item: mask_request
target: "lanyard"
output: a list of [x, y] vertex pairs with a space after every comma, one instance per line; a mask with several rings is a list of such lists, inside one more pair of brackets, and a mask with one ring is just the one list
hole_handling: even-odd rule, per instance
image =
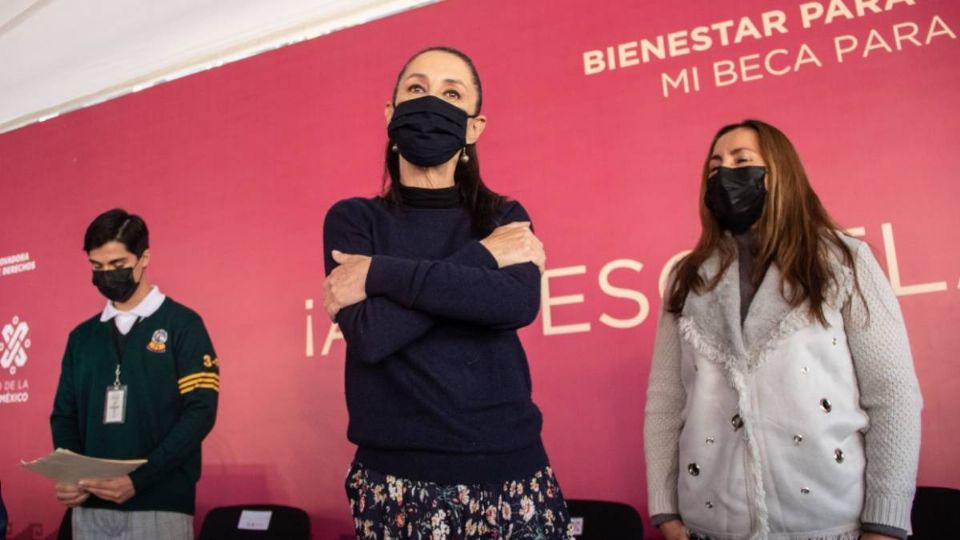
[[113, 384], [114, 388], [120, 388], [120, 381], [121, 367], [123, 359], [125, 347], [127, 340], [136, 328], [143, 317], [138, 317], [135, 322], [126, 335], [122, 335], [116, 324], [116, 321], [113, 321], [112, 330], [111, 334], [113, 343], [117, 356], [117, 365], [115, 371], [115, 380]]

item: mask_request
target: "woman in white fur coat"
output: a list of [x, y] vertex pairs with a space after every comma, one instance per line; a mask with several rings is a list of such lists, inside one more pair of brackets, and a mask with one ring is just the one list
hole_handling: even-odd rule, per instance
[[903, 320], [895, 295], [867, 245], [840, 232], [813, 192], [795, 149], [783, 133], [766, 123], [749, 120], [722, 128], [714, 138], [702, 172], [700, 213], [703, 233], [693, 251], [678, 264], [671, 277], [660, 318], [648, 388], [644, 431], [650, 515], [667, 539], [874, 540], [907, 537], [919, 454], [921, 398]]

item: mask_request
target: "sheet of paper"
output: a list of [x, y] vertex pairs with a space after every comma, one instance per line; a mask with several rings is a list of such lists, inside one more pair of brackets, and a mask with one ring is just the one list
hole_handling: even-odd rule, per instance
[[268, 530], [270, 521], [272, 515], [272, 511], [243, 510], [241, 513], [238, 525], [238, 529], [245, 530]]
[[146, 460], [112, 460], [88, 457], [65, 449], [58, 449], [53, 452], [38, 459], [29, 462], [21, 461], [22, 465], [27, 469], [60, 482], [69, 483], [75, 483], [81, 479], [100, 479], [111, 478], [128, 474], [146, 462]]

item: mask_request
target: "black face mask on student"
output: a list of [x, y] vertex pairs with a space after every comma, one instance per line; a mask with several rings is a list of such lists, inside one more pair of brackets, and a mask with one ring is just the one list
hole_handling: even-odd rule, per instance
[[439, 165], [447, 161], [466, 145], [465, 138], [468, 116], [465, 111], [435, 96], [426, 96], [405, 101], [395, 106], [394, 112], [388, 127], [388, 136], [396, 145], [401, 156], [414, 165], [426, 167]]
[[121, 303], [126, 301], [133, 295], [139, 284], [133, 278], [133, 267], [124, 267], [119, 269], [103, 271], [93, 271], [93, 275], [92, 282], [103, 296], [112, 301]]
[[712, 177], [708, 177], [705, 198], [705, 203], [722, 227], [736, 234], [744, 233], [760, 218], [764, 207], [766, 192], [764, 184], [766, 168], [757, 166], [736, 167], [738, 168], [719, 167]]

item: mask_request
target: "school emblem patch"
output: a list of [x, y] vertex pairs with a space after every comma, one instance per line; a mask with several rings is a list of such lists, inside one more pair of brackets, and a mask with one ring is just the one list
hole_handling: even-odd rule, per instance
[[168, 333], [163, 329], [159, 329], [154, 332], [150, 341], [147, 346], [148, 350], [155, 353], [162, 353], [166, 351], [166, 343], [168, 339]]

